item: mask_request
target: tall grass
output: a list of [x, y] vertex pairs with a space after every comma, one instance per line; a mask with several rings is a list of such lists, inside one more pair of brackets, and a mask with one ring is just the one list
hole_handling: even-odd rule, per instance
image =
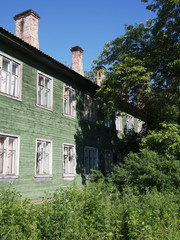
[[76, 188], [58, 189], [53, 195], [49, 196], [40, 204], [35, 204], [28, 200], [22, 199], [21, 195], [17, 193], [12, 189], [2, 189], [0, 193], [0, 239], [40, 239], [62, 239], [66, 240], [71, 239], [87, 239], [110, 239], [114, 240], [119, 239], [155, 239], [180, 240], [180, 231], [179, 227], [180, 223], [178, 214], [179, 208], [179, 198], [178, 194], [167, 192], [158, 192], [155, 188], [151, 192], [147, 190], [145, 194], [141, 194], [137, 191], [127, 187], [120, 193], [112, 183], [100, 180], [95, 183], [90, 182], [82, 189]]

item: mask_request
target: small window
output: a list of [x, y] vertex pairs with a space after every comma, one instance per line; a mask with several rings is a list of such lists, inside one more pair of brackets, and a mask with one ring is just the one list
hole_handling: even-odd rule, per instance
[[116, 127], [116, 129], [118, 132], [122, 132], [123, 131], [122, 120], [122, 115], [121, 117], [120, 113], [117, 112], [116, 115], [115, 123]]
[[19, 62], [15, 62], [17, 61], [12, 59], [11, 58], [0, 55], [0, 92], [3, 96], [4, 95], [17, 99], [20, 99], [21, 97], [21, 72], [22, 66]]
[[133, 131], [134, 127], [134, 118], [130, 115], [126, 115], [126, 122], [127, 132]]
[[51, 141], [39, 140], [37, 140], [36, 147], [36, 154], [35, 175], [38, 176], [48, 176], [52, 174], [52, 169], [51, 164], [52, 166], [51, 155]]
[[97, 104], [95, 99], [87, 95], [84, 95], [84, 102], [85, 120], [92, 122], [94, 122], [94, 124], [97, 120]]
[[76, 165], [75, 150], [75, 146], [73, 145], [67, 144], [63, 144], [63, 175], [64, 179], [68, 179], [69, 180], [74, 179], [74, 178], [76, 174]]
[[93, 169], [98, 170], [98, 150], [97, 148], [89, 147], [85, 147], [84, 152], [84, 158], [85, 170], [85, 174], [89, 174], [90, 170]]
[[0, 133], [0, 177], [13, 176], [17, 176], [18, 174], [18, 165], [19, 161], [18, 146], [18, 137], [1, 135]]
[[53, 84], [52, 83], [52, 78], [51, 78], [40, 73], [38, 73], [38, 91], [37, 102], [38, 106], [40, 106], [44, 107], [48, 109], [52, 109], [52, 91]]
[[64, 115], [70, 116], [71, 117], [75, 117], [75, 112], [76, 102], [75, 91], [74, 89], [70, 87], [65, 85], [64, 88], [64, 96], [63, 111]]

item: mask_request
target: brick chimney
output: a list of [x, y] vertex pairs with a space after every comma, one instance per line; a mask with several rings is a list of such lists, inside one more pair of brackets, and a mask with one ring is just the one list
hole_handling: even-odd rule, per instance
[[101, 84], [103, 79], [105, 78], [105, 74], [106, 68], [103, 66], [99, 66], [96, 68], [97, 72], [97, 85], [101, 86], [103, 84]]
[[15, 24], [15, 35], [31, 45], [39, 49], [38, 30], [38, 23], [40, 18], [38, 14], [32, 10], [30, 9], [14, 16]]
[[83, 49], [78, 46], [74, 46], [76, 47], [71, 48], [72, 56], [72, 69], [80, 74], [84, 76], [83, 69], [83, 62], [82, 57]]

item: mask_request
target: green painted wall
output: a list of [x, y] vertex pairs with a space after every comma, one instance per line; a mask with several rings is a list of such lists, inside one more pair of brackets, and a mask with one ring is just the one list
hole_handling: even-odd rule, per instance
[[[20, 136], [20, 148], [19, 171], [19, 177], [13, 185], [16, 189], [22, 193], [23, 197], [34, 198], [34, 199], [42, 197], [45, 192], [53, 192], [59, 187], [65, 186], [75, 183], [72, 181], [64, 180], [62, 174], [63, 167], [62, 164], [62, 147], [63, 143], [76, 144], [77, 166], [77, 174], [76, 181], [79, 186], [82, 182], [81, 175], [83, 174], [84, 152], [84, 146], [88, 146], [97, 147], [99, 152], [100, 162], [99, 164], [102, 169], [104, 165], [102, 154], [103, 150], [112, 148], [109, 136], [110, 134], [110, 130], [98, 125], [85, 122], [83, 118], [83, 95], [82, 93], [87, 91], [82, 86], [78, 86], [74, 83], [73, 79], [69, 79], [57, 72], [39, 62], [34, 59], [28, 58], [22, 53], [2, 44], [0, 50], [5, 53], [15, 58], [23, 63], [22, 76], [22, 101], [17, 101], [13, 99], [0, 95], [0, 132], [6, 133], [10, 135], [12, 134]], [[34, 177], [35, 173], [35, 160], [36, 138], [40, 138], [52, 141], [52, 178], [43, 181], [39, 181]], [[37, 96], [37, 72], [38, 70], [53, 77], [53, 112], [36, 106]], [[64, 83], [68, 84], [75, 88], [77, 93], [77, 119], [71, 119], [62, 115], [63, 111], [63, 85]], [[6, 186], [10, 183], [0, 181], [0, 186]]]

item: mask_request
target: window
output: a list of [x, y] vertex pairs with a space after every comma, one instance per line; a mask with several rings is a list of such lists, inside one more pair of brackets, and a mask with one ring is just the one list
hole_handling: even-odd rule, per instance
[[35, 171], [35, 175], [37, 176], [39, 175], [43, 177], [44, 176], [48, 176], [52, 174], [52, 169], [51, 164], [52, 166], [51, 155], [51, 141], [41, 140], [37, 140], [36, 147], [36, 158]]
[[85, 174], [87, 174], [91, 171], [89, 170], [92, 169], [98, 170], [98, 150], [97, 148], [89, 147], [85, 147], [84, 152], [84, 158], [85, 170]]
[[111, 172], [113, 163], [113, 154], [112, 150], [105, 150], [104, 153], [105, 167], [105, 169], [106, 173]]
[[38, 106], [41, 106], [50, 109], [52, 109], [52, 91], [53, 85], [52, 80], [53, 82], [52, 78], [51, 78], [40, 73], [38, 73], [38, 91], [37, 102]]
[[134, 118], [130, 115], [126, 115], [126, 123], [127, 131], [129, 132], [133, 130], [134, 128]]
[[142, 128], [142, 121], [138, 119], [137, 122], [137, 131], [138, 133], [141, 132]]
[[64, 179], [69, 179], [69, 180], [74, 178], [76, 173], [75, 168], [76, 170], [76, 166], [75, 151], [75, 146], [73, 145], [67, 144], [63, 144], [63, 175]]
[[84, 104], [85, 116], [85, 120], [92, 122], [96, 122], [97, 118], [97, 104], [95, 99], [87, 95], [84, 95]]
[[123, 131], [122, 120], [122, 115], [121, 117], [120, 113], [117, 112], [116, 115], [115, 123], [116, 127], [116, 129], [118, 132], [122, 132]]
[[21, 97], [21, 73], [22, 65], [17, 61], [5, 56], [1, 55], [0, 56], [0, 93], [3, 95], [9, 96], [16, 99], [20, 99]]
[[75, 90], [72, 88], [68, 86], [64, 85], [64, 102], [63, 106], [64, 104], [63, 112], [64, 114], [71, 117], [75, 117]]
[[0, 177], [13, 176], [13, 175], [16, 176], [18, 175], [18, 165], [19, 161], [18, 146], [18, 137], [13, 136], [9, 136], [1, 134], [0, 135]]

